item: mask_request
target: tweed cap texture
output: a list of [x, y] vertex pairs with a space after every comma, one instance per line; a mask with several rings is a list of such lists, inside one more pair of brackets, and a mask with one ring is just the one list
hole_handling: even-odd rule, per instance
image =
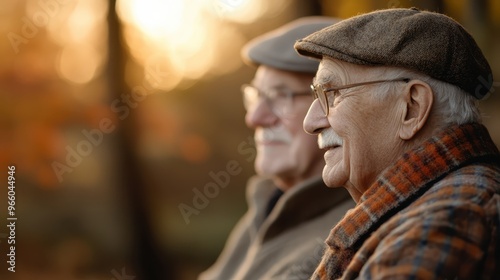
[[[390, 66], [406, 68], [426, 74], [434, 78], [457, 86], [479, 99], [483, 98], [490, 91], [493, 81], [491, 68], [482, 52], [472, 37], [461, 25], [447, 15], [410, 8], [412, 9], [391, 9], [375, 11], [350, 18], [314, 33], [296, 42], [295, 47], [296, 51], [305, 56], [320, 59], [324, 56], [355, 64], [373, 66]], [[486, 86], [483, 81], [488, 81]]]
[[265, 65], [282, 70], [305, 73], [316, 73], [319, 63], [318, 61], [298, 55], [294, 48], [294, 44], [297, 40], [302, 38], [325, 27], [329, 26], [340, 21], [337, 19], [328, 17], [315, 16], [311, 17], [304, 17], [288, 23], [279, 28], [264, 34], [253, 39], [244, 46], [241, 53], [244, 60], [247, 64], [258, 66], [259, 65]]

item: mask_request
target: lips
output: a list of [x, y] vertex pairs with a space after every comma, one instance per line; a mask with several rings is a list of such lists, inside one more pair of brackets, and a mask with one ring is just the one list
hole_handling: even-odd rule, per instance
[[324, 158], [327, 164], [328, 163], [336, 162], [341, 154], [342, 154], [341, 149], [337, 149], [341, 147], [340, 145], [336, 145], [325, 148]]
[[259, 145], [266, 146], [270, 146], [281, 145], [285, 143], [283, 141], [269, 140], [260, 140], [262, 141], [256, 140], [256, 144]]
[[271, 128], [257, 128], [255, 134], [255, 141], [257, 145], [279, 145], [284, 144], [291, 143], [293, 138], [289, 132], [287, 131], [285, 127], [281, 126], [276, 126]]
[[338, 148], [342, 146], [340, 145], [330, 145], [332, 146], [325, 147], [324, 150], [327, 151], [333, 150]]

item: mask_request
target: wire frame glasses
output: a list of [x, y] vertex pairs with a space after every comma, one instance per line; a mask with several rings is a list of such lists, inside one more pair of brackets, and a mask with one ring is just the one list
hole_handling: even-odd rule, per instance
[[334, 106], [334, 102], [336, 97], [340, 96], [340, 90], [361, 86], [389, 82], [403, 82], [407, 83], [411, 80], [408, 78], [397, 78], [399, 79], [380, 80], [357, 83], [337, 87], [327, 88], [325, 89], [321, 84], [315, 85], [311, 83], [311, 88], [313, 95], [313, 99], [319, 99], [320, 104], [322, 109], [326, 117], [329, 113], [329, 108]]
[[309, 92], [298, 93], [287, 89], [273, 89], [266, 91], [262, 91], [253, 86], [248, 84], [244, 84], [241, 88], [243, 95], [243, 100], [245, 108], [248, 111], [255, 107], [260, 100], [264, 100], [269, 109], [278, 117], [283, 117], [290, 114], [294, 111], [294, 101], [295, 97], [300, 96], [310, 96]]

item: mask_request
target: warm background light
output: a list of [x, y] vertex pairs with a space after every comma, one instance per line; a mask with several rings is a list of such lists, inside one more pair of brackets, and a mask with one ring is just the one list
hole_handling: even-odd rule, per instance
[[232, 23], [249, 23], [276, 12], [282, 9], [283, 0], [270, 4], [266, 1], [260, 0], [175, 0], [161, 1], [119, 0], [117, 6], [116, 11], [125, 25], [124, 35], [131, 54], [137, 63], [147, 68], [148, 62], [155, 58], [168, 67], [169, 77], [157, 85], [162, 90], [172, 90], [183, 81], [201, 79], [230, 73], [242, 65], [240, 59], [233, 59], [239, 56], [239, 51], [246, 40], [243, 34]]
[[71, 45], [64, 47], [60, 54], [58, 69], [61, 77], [71, 82], [82, 84], [88, 83], [95, 75], [98, 67], [102, 66], [103, 60], [102, 56], [92, 45], [84, 44], [80, 44], [76, 45]]
[[[343, 18], [376, 9], [417, 6], [423, 9], [440, 10], [457, 19], [472, 33], [490, 61], [497, 86], [500, 72], [500, 0], [448, 0], [358, 0], [78, 0], [7, 0], [0, 5], [0, 106], [0, 182], [6, 183], [6, 166], [16, 164], [18, 227], [18, 270], [14, 275], [5, 269], [0, 270], [1, 280], [109, 280], [118, 277], [123, 270], [137, 279], [159, 279], [192, 280], [217, 257], [230, 230], [246, 209], [245, 183], [254, 173], [252, 159], [238, 151], [239, 145], [253, 143], [253, 132], [245, 126], [240, 86], [251, 81], [256, 68], [243, 64], [240, 53], [242, 46], [252, 38], [302, 16], [323, 14]], [[242, 169], [208, 206], [186, 223], [178, 208], [181, 203], [192, 204], [194, 188], [201, 189], [212, 180], [209, 173], [224, 170], [229, 161], [237, 161]], [[481, 104], [485, 116], [484, 121], [496, 143], [500, 144], [499, 110], [500, 88], [496, 87], [491, 97]], [[74, 162], [60, 180], [52, 166], [54, 162], [68, 164]], [[0, 229], [0, 262], [6, 264], [6, 242]], [[98, 136], [103, 119], [111, 122], [115, 130]], [[0, 209], [7, 209], [6, 192], [0, 191]], [[141, 271], [156, 273], [157, 277], [138, 277]], [[86, 147], [85, 155], [74, 154], [79, 148]], [[1, 210], [0, 221], [5, 221], [7, 212]]]

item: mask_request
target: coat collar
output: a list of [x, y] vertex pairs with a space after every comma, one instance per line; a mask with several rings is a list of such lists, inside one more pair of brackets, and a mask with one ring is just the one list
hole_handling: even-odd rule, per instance
[[255, 216], [255, 224], [260, 225], [258, 231], [261, 242], [265, 242], [298, 225], [308, 221], [327, 212], [342, 202], [347, 200], [352, 199], [347, 191], [342, 188], [337, 188], [333, 189], [326, 186], [322, 180], [321, 175], [304, 181], [290, 189], [282, 195], [267, 218], [265, 218], [265, 210], [267, 203], [275, 188], [276, 188], [269, 179], [256, 178], [252, 178], [253, 186], [248, 193], [249, 203], [254, 204]]
[[262, 237], [264, 241], [268, 240], [293, 227], [310, 220], [327, 212], [342, 202], [346, 200], [352, 199], [347, 191], [342, 188], [330, 188], [325, 185], [321, 177], [316, 177], [305, 181], [284, 193], [269, 216], [263, 227], [267, 227], [267, 229]]

